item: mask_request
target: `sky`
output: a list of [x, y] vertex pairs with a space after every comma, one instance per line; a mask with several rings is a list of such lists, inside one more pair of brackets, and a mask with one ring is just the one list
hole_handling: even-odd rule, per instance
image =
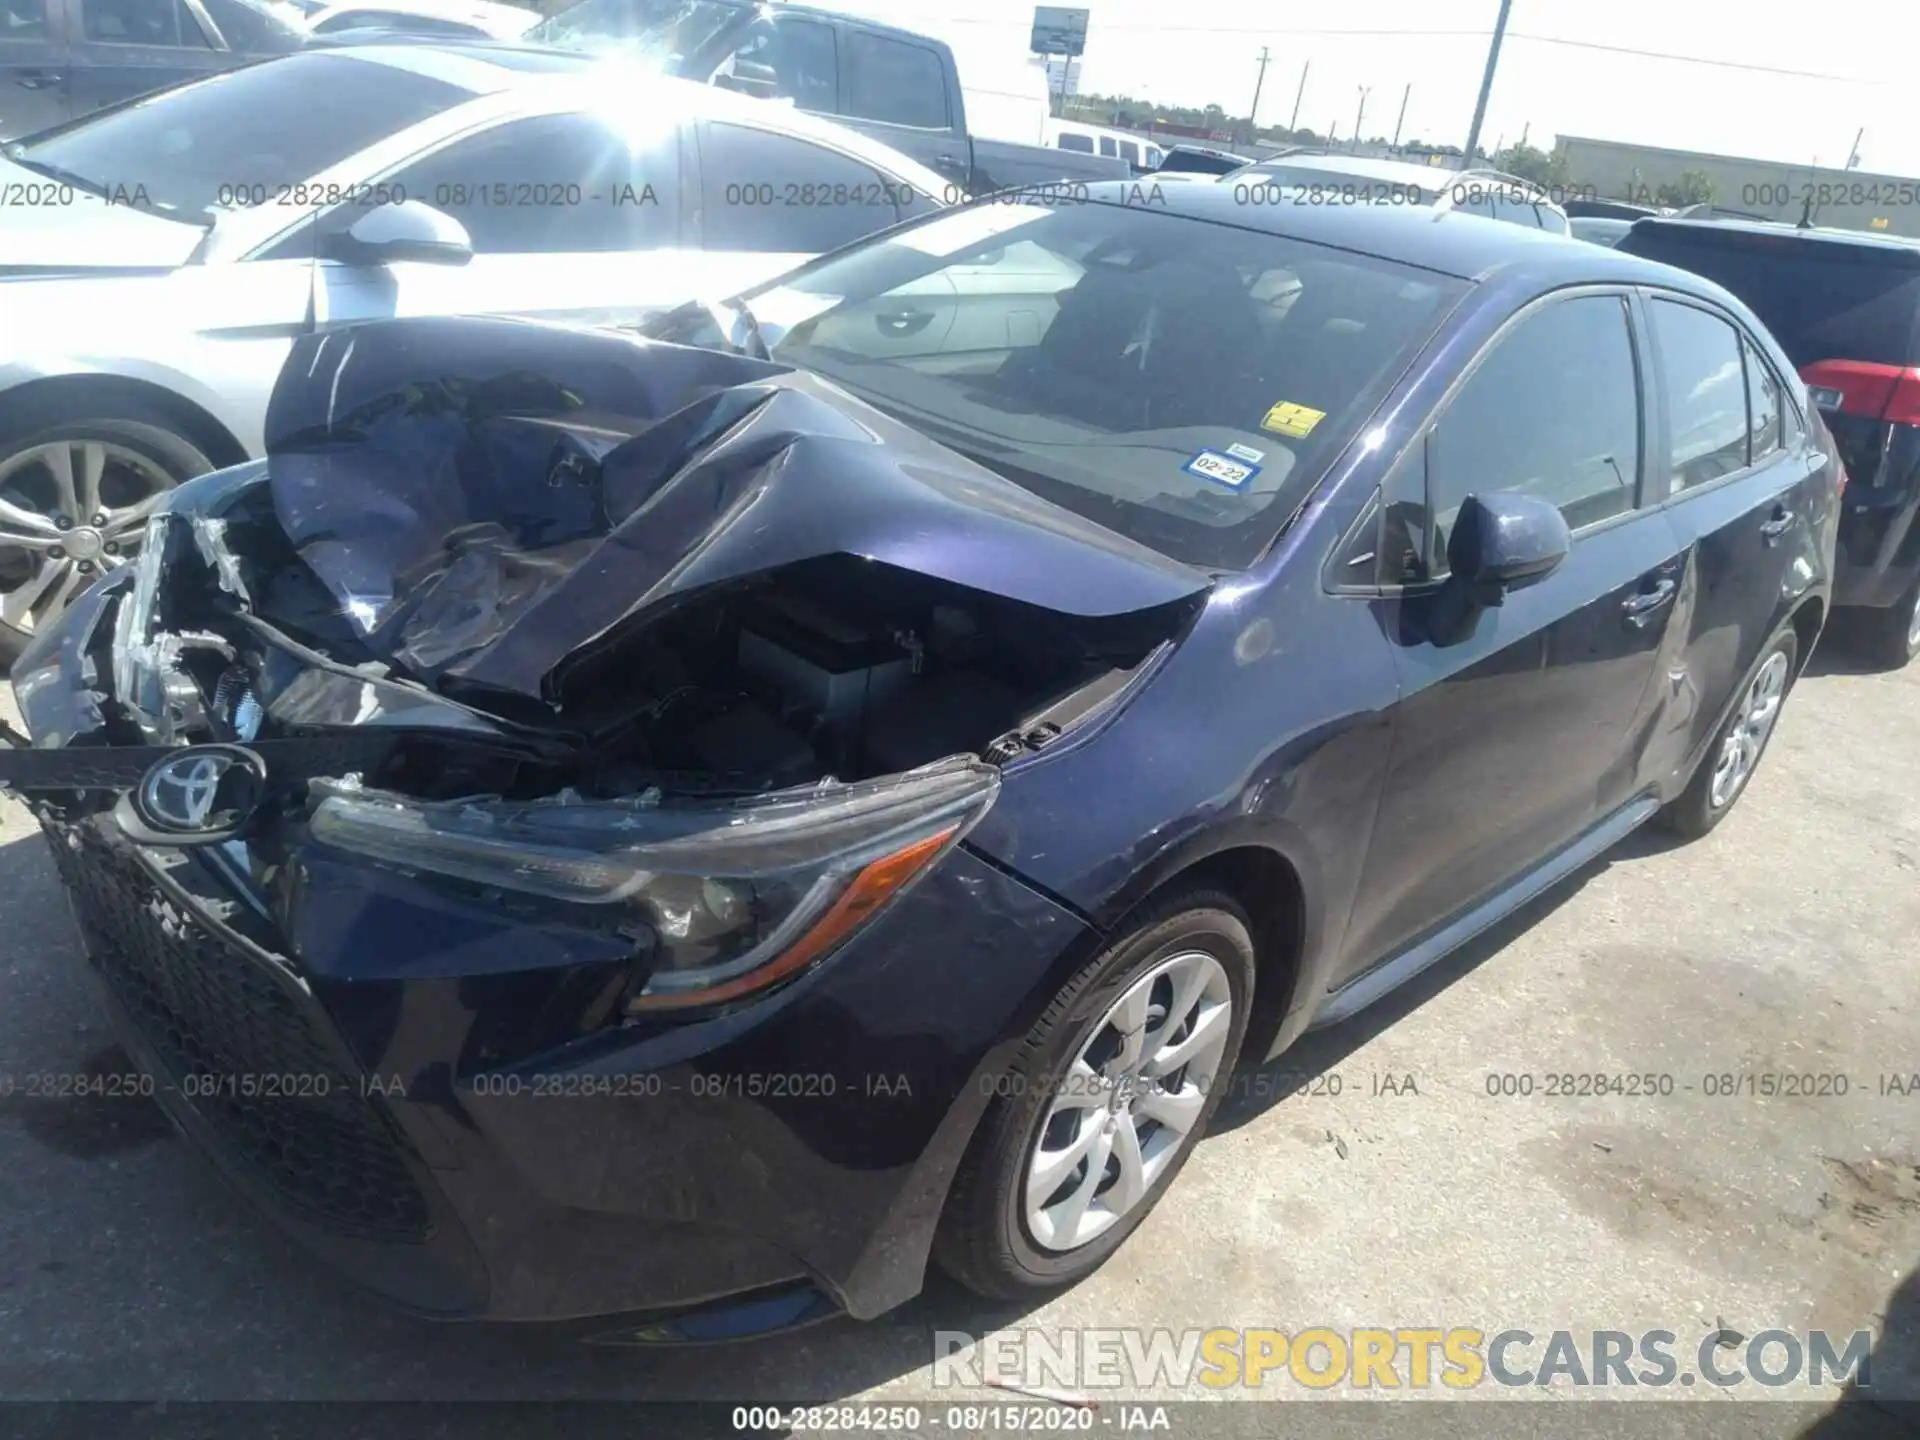
[[[1912, 73], [1920, 49], [1920, 4], [1897, 0], [1514, 0], [1482, 136], [1484, 146], [1526, 138], [1545, 149], [1566, 134], [1804, 164], [1843, 166], [1861, 126], [1860, 169], [1920, 178], [1920, 87]], [[1079, 89], [1245, 113], [1253, 98], [1262, 46], [1270, 52], [1257, 116], [1262, 124], [1289, 124], [1305, 65], [1308, 69], [1298, 124], [1350, 136], [1365, 86], [1365, 134], [1391, 138], [1404, 93], [1408, 98], [1402, 139], [1464, 145], [1500, 0], [1322, 0], [1084, 0], [1091, 15]], [[859, 0], [847, 7], [949, 40], [964, 72], [1025, 59], [1033, 9], [1030, 0]]]

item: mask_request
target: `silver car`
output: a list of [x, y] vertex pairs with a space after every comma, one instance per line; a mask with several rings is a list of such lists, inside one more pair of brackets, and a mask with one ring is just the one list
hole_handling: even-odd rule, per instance
[[301, 53], [162, 92], [0, 148], [0, 194], [10, 197], [0, 228], [0, 662], [104, 568], [124, 563], [157, 496], [184, 478], [260, 454], [267, 396], [296, 336], [376, 318], [470, 312], [613, 322], [636, 320], [695, 297], [730, 294], [942, 201], [946, 182], [903, 156], [831, 122], [718, 89], [596, 64], [585, 57], [505, 48], [381, 44]]

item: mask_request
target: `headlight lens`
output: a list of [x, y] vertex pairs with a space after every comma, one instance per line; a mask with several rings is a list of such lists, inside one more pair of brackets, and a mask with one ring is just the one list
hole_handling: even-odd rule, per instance
[[656, 1010], [725, 1002], [787, 978], [826, 954], [964, 835], [993, 802], [999, 771], [964, 756], [884, 779], [719, 803], [661, 803], [656, 796], [602, 802], [567, 796], [532, 802], [489, 800], [426, 803], [321, 781], [311, 834], [320, 842], [379, 862], [586, 906], [607, 906], [632, 915], [652, 937], [650, 969], [631, 1009]]

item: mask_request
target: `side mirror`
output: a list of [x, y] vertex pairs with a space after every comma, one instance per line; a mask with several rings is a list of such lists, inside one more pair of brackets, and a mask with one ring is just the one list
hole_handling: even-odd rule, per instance
[[778, 90], [778, 77], [774, 68], [762, 62], [736, 60], [731, 74], [716, 77], [714, 82], [717, 86], [758, 98], [774, 98]]
[[1447, 556], [1450, 574], [1437, 599], [1430, 629], [1436, 643], [1449, 644], [1470, 634], [1480, 611], [1501, 606], [1507, 593], [1544, 580], [1567, 558], [1571, 547], [1570, 528], [1556, 505], [1534, 496], [1509, 491], [1468, 496], [1461, 504], [1447, 542]]
[[370, 209], [347, 230], [325, 238], [320, 252], [328, 258], [355, 265], [371, 266], [404, 261], [462, 266], [472, 260], [473, 252], [469, 234], [458, 220], [422, 202], [409, 200]]

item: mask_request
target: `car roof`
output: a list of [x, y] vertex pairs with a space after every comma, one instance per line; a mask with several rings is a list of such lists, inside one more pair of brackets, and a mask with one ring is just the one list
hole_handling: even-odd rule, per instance
[[1460, 171], [1402, 161], [1333, 153], [1301, 153], [1277, 156], [1270, 160], [1256, 162], [1255, 171], [1270, 165], [1329, 171], [1334, 174], [1440, 190], [1460, 177]]
[[786, 105], [658, 73], [634, 61], [536, 48], [456, 43], [365, 44], [313, 53], [385, 65], [456, 85], [476, 97], [499, 97], [499, 103], [522, 115], [602, 109], [615, 114], [654, 106], [679, 118], [727, 119], [812, 139], [861, 158], [939, 201], [950, 187], [939, 175], [880, 142], [829, 119]]
[[1130, 205], [1342, 248], [1470, 280], [1479, 280], [1504, 267], [1524, 267], [1546, 286], [1584, 282], [1657, 285], [1707, 296], [1724, 303], [1726, 292], [1709, 280], [1654, 260], [1628, 255], [1555, 233], [1442, 208], [1408, 205], [1273, 206], [1236, 199], [1237, 186], [1225, 180], [1205, 185], [1155, 186], [1150, 176], [1137, 181], [1099, 182], [1084, 191], [1090, 201]]
[[578, 75], [594, 68], [599, 62], [592, 56], [565, 51], [477, 42], [414, 39], [395, 42], [384, 41], [313, 47], [261, 63], [276, 64], [309, 56], [382, 65], [447, 83], [476, 96], [494, 94], [517, 87], [527, 76], [558, 73]]
[[1857, 256], [1897, 267], [1920, 267], [1920, 240], [1909, 237], [1826, 227], [1801, 227], [1780, 222], [1721, 219], [1695, 219], [1651, 217], [1637, 221], [1630, 233], [1638, 237], [1672, 238], [1686, 243], [1712, 245], [1717, 239], [1731, 246], [1791, 249], [1805, 247], [1807, 253], [1836, 249], [1854, 252]]

